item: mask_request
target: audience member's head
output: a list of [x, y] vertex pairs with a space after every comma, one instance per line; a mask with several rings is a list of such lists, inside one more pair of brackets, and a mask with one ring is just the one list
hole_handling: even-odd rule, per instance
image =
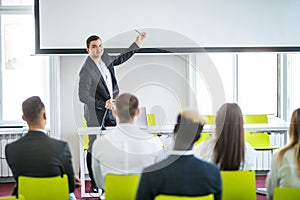
[[22, 118], [26, 121], [29, 127], [29, 128], [35, 126], [42, 126], [39, 128], [43, 128], [44, 125], [45, 127], [46, 120], [45, 107], [43, 103], [40, 98], [41, 97], [36, 96], [32, 96], [25, 100], [22, 104], [22, 108], [23, 114]]
[[217, 141], [214, 148], [214, 162], [219, 165], [222, 170], [238, 170], [244, 161], [245, 149], [245, 145], [243, 121], [243, 116], [240, 108], [237, 104], [233, 103], [227, 103], [222, 105], [220, 109], [217, 111], [215, 125], [216, 123], [215, 134], [214, 136]]
[[282, 160], [284, 155], [288, 150], [293, 148], [296, 147], [295, 158], [298, 161], [296, 162], [297, 168], [297, 173], [300, 178], [300, 108], [297, 108], [292, 114], [290, 122], [289, 133], [290, 140], [288, 144], [278, 152], [278, 156], [277, 158], [280, 164], [282, 164]]
[[197, 111], [193, 110], [185, 110], [180, 113], [177, 117], [177, 123], [175, 126], [174, 131], [175, 141], [174, 150], [190, 150], [192, 149], [195, 142], [200, 138], [203, 127], [205, 123], [205, 120]]
[[139, 103], [137, 97], [131, 94], [127, 93], [122, 93], [124, 94], [119, 95], [116, 100], [115, 105], [114, 115], [118, 117], [119, 121], [119, 123], [133, 123], [135, 119], [135, 117], [139, 115], [139, 109], [138, 107]]

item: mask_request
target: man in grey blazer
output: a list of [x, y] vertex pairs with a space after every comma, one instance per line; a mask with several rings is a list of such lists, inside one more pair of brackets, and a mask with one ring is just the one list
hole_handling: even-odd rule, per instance
[[75, 186], [75, 181], [78, 187], [80, 184], [79, 178], [74, 176], [74, 173], [72, 164], [71, 153], [67, 142], [50, 138], [45, 131], [46, 117], [45, 107], [39, 96], [34, 96], [25, 100], [22, 105], [23, 114], [22, 118], [28, 123], [29, 131], [23, 137], [16, 141], [6, 145], [5, 152], [7, 162], [13, 174], [17, 186], [14, 188], [13, 195], [17, 195], [18, 178], [19, 176], [44, 177], [48, 177], [66, 174], [68, 175], [69, 190], [70, 194], [70, 199], [76, 199], [73, 193]]
[[[145, 32], [138, 35], [134, 43], [123, 53], [118, 56], [111, 56], [104, 50], [103, 43], [99, 36], [93, 35], [88, 38], [86, 42], [86, 49], [89, 55], [84, 62], [79, 74], [79, 98], [82, 103], [84, 103], [84, 116], [88, 127], [111, 126], [116, 126], [116, 119], [112, 114], [113, 100], [118, 96], [119, 92], [114, 66], [122, 64], [126, 61], [135, 53], [142, 41], [146, 36]], [[92, 145], [97, 136], [91, 135], [89, 138], [89, 147], [87, 155], [87, 166], [91, 180], [92, 190], [97, 193], [97, 188], [93, 176], [91, 165], [91, 151]]]

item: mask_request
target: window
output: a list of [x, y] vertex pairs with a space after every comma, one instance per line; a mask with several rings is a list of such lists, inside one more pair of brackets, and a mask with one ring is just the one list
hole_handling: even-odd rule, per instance
[[34, 0], [2, 0], [2, 5], [7, 6], [13, 6], [28, 5], [33, 5]]
[[262, 113], [269, 114], [273, 114], [277, 115], [277, 53], [242, 53], [238, 55], [238, 86], [237, 84], [238, 92], [238, 103], [242, 110], [243, 114], [257, 114]]
[[[22, 116], [21, 103], [27, 98], [31, 96], [40, 96], [46, 107], [46, 109], [49, 109], [49, 71], [49, 57], [39, 56], [33, 56], [34, 52], [34, 19], [32, 14], [1, 14], [1, 62], [2, 66], [1, 73], [1, 96], [2, 102], [0, 110], [1, 112], [1, 122], [10, 122], [22, 121]], [[14, 2], [30, 2], [28, 1], [11, 1]]]
[[[206, 55], [199, 55], [197, 60], [199, 72], [196, 75], [196, 86], [197, 102], [199, 109], [201, 113], [209, 115], [214, 114], [219, 109], [220, 105], [214, 105], [215, 102], [222, 104], [226, 102], [234, 102], [234, 78], [234, 54], [228, 53], [210, 53]], [[221, 94], [225, 93], [225, 97]]]
[[290, 118], [293, 111], [298, 108], [300, 107], [300, 92], [299, 88], [300, 82], [299, 76], [300, 74], [300, 54], [291, 54], [289, 55], [290, 65], [290, 77], [291, 75], [290, 82], [290, 114], [286, 117]]

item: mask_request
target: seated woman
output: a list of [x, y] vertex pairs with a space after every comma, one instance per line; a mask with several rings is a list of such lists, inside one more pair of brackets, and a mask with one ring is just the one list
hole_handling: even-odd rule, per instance
[[240, 108], [237, 104], [233, 103], [227, 103], [222, 105], [220, 109], [217, 111], [216, 116], [215, 123], [216, 125], [212, 140], [205, 141], [199, 144], [195, 151], [195, 156], [206, 161], [215, 163], [219, 166], [221, 170], [250, 170], [255, 169], [256, 159], [256, 153], [249, 143], [245, 143], [244, 134], [244, 127], [243, 116]]
[[293, 112], [292, 117], [290, 123], [289, 131], [290, 141], [287, 145], [277, 152], [274, 153], [273, 157], [270, 171], [267, 176], [266, 186], [268, 193], [268, 199], [273, 199], [273, 191], [275, 187], [295, 187], [300, 188], [300, 107]]

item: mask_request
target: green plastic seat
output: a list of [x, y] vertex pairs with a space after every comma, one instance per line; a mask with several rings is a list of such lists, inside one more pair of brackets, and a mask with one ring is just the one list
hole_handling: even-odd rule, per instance
[[[266, 132], [257, 131], [253, 131], [249, 130], [251, 131], [245, 131], [245, 139], [255, 150], [260, 151], [270, 150], [272, 154], [274, 149], [278, 149], [281, 147], [277, 146], [272, 146], [270, 143], [270, 137], [268, 133]], [[256, 115], [245, 115], [243, 116], [245, 125], [246, 124], [268, 124], [268, 116], [265, 114], [258, 114]]]
[[24, 197], [25, 196], [19, 195], [18, 194], [18, 198], [15, 196], [6, 196], [0, 197], [0, 200], [25, 200]]
[[300, 188], [280, 188], [276, 187], [278, 188], [274, 188], [273, 199], [274, 200], [299, 200], [300, 198]]
[[20, 194], [24, 196], [25, 200], [51, 200], [55, 199], [64, 200], [69, 200], [69, 193], [68, 180], [67, 175], [64, 174], [63, 177], [59, 176], [51, 177], [37, 177], [19, 176], [18, 181], [18, 194]]
[[129, 175], [111, 174], [107, 174], [105, 178], [105, 200], [134, 200], [136, 195], [137, 190], [140, 178], [140, 175]]
[[155, 200], [214, 200], [214, 195], [212, 194], [207, 195], [203, 196], [182, 196], [166, 195], [162, 195], [162, 194], [157, 196], [156, 195]]
[[256, 200], [256, 185], [255, 172], [254, 170], [250, 171], [248, 170], [244, 170], [246, 171], [221, 171], [222, 183], [222, 200]]
[[247, 124], [267, 124], [268, 122], [268, 116], [265, 114], [255, 114], [251, 115], [243, 115], [244, 123]]

